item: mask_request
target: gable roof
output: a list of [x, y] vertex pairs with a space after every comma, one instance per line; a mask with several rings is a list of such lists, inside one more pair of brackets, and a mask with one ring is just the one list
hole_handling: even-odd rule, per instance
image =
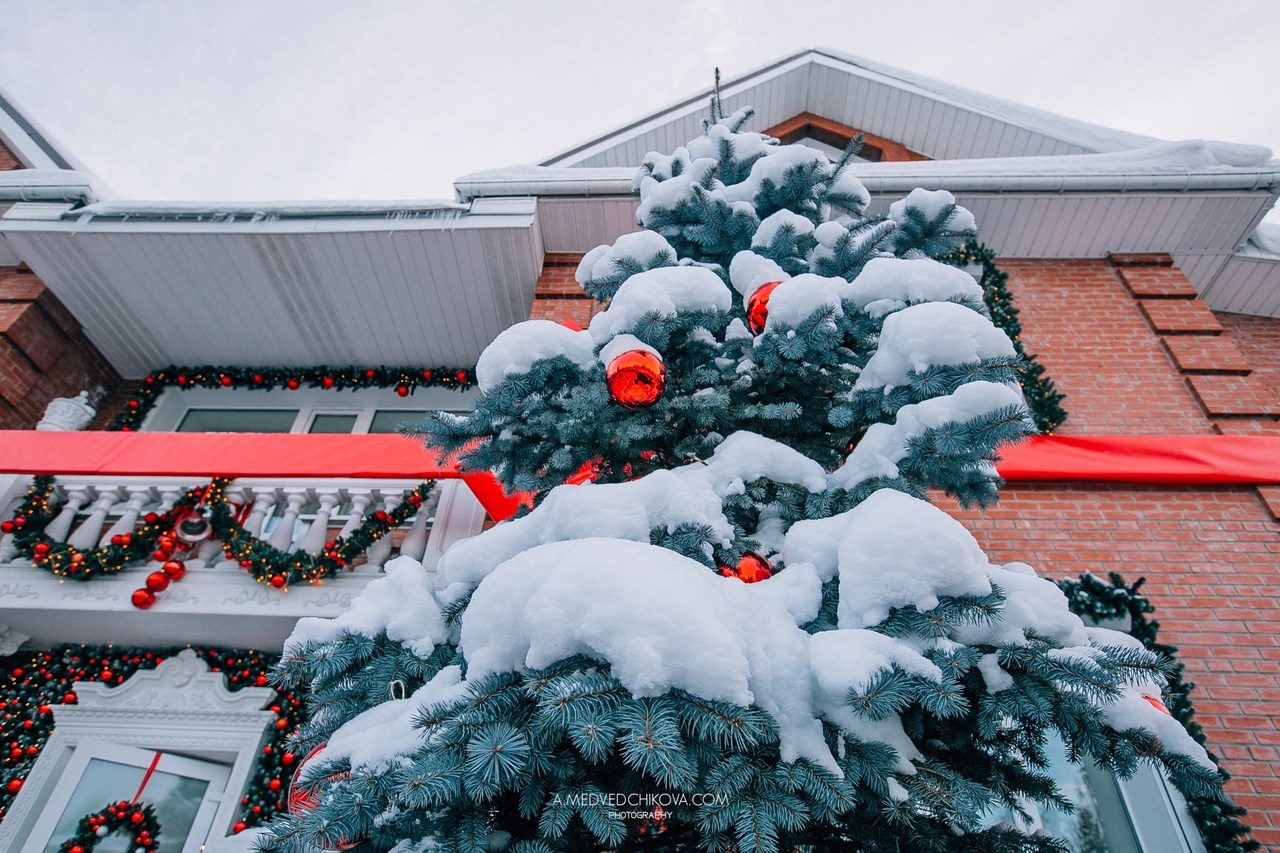
[[[1148, 146], [1160, 140], [1071, 119], [826, 48], [813, 48], [788, 56], [722, 84], [721, 97], [726, 114], [748, 105], [756, 109], [755, 128], [771, 127], [802, 113], [811, 113], [893, 141], [934, 160], [1106, 153]], [[669, 151], [698, 135], [712, 89], [708, 89], [551, 157], [538, 165], [553, 167], [637, 166], [649, 150]]]

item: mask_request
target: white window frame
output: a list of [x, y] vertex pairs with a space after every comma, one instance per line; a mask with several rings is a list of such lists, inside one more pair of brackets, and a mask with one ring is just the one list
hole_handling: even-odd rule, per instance
[[240, 812], [240, 803], [277, 714], [262, 709], [277, 696], [273, 688], [247, 687], [233, 693], [226, 688], [222, 673], [215, 673], [188, 648], [151, 670], [139, 672], [117, 688], [94, 682], [75, 682], [78, 704], [52, 706], [55, 727], [0, 827], [0, 851], [25, 851], [23, 844], [52, 812], [55, 823], [66, 803], [55, 798], [64, 776], [79, 781], [75, 768], [81, 744], [106, 743], [193, 758], [230, 767], [224, 788], [220, 793], [207, 835], [195, 847], [209, 853], [246, 853], [259, 832], [232, 833]]
[[[20, 853], [42, 853], [51, 841], [62, 841], [52, 837], [89, 763], [95, 759], [147, 769], [154, 752], [103, 741], [85, 740], [77, 745], [23, 847]], [[180, 853], [198, 853], [203, 849], [218, 806], [224, 797], [230, 767], [215, 762], [181, 757], [165, 753], [155, 765], [155, 771], [203, 780], [208, 784]], [[139, 802], [147, 802], [145, 789]], [[163, 839], [165, 828], [162, 823], [160, 835]], [[122, 791], [116, 802], [128, 794]], [[98, 807], [105, 807], [110, 801], [103, 801]]]
[[293, 391], [285, 389], [219, 388], [190, 388], [168, 387], [161, 393], [141, 426], [140, 431], [175, 432], [189, 409], [285, 409], [298, 411], [289, 433], [305, 433], [316, 414], [357, 414], [353, 434], [366, 434], [376, 411], [389, 410], [414, 412], [437, 411], [466, 412], [478, 393], [477, 389], [461, 391], [441, 387], [415, 388], [407, 397], [401, 397], [392, 389], [367, 388], [354, 390], [303, 388]]

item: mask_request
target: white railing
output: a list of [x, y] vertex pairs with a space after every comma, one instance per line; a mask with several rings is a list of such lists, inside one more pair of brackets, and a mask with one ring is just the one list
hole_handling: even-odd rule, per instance
[[[144, 614], [131, 605], [130, 596], [162, 563], [154, 559], [128, 567], [119, 573], [82, 582], [58, 577], [19, 556], [11, 533], [0, 538], [0, 636], [5, 625], [37, 642], [125, 642], [139, 631], [122, 629], [121, 620], [141, 618], [151, 628], [142, 632], [152, 646], [165, 642], [203, 642], [264, 648], [279, 645], [300, 616], [333, 616], [349, 605], [352, 596], [380, 574], [385, 564], [398, 556], [410, 556], [432, 572], [443, 551], [453, 542], [481, 531], [486, 513], [461, 479], [439, 480], [417, 509], [339, 572], [316, 585], [295, 584], [282, 591], [257, 582], [234, 561], [226, 559], [220, 542], [214, 536], [197, 542], [180, 555], [188, 570], [184, 578], [157, 596], [155, 605]], [[394, 512], [420, 483], [408, 480], [288, 480], [236, 479], [226, 488], [226, 498], [239, 509], [245, 531], [282, 551], [319, 553], [328, 541], [351, 533], [376, 511]], [[52, 500], [56, 515], [44, 531], [53, 539], [83, 550], [103, 546], [116, 536], [132, 530], [149, 512], [163, 513], [192, 488], [206, 485], [210, 479], [146, 477], [58, 476]], [[32, 476], [0, 475], [0, 519], [10, 520], [32, 484]]]

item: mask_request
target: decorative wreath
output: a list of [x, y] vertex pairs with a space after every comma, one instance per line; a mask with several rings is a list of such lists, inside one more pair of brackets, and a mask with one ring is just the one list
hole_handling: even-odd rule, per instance
[[[133, 531], [112, 537], [111, 543], [101, 548], [82, 550], [52, 539], [43, 532], [56, 516], [50, 503], [55, 484], [54, 476], [37, 476], [13, 518], [0, 524], [0, 532], [13, 533], [18, 552], [37, 566], [60, 576], [82, 580], [119, 572], [127, 566], [151, 559], [178, 562], [183, 545], [173, 531], [184, 521], [199, 520], [202, 505], [207, 513], [212, 535], [221, 541], [226, 559], [235, 560], [258, 581], [279, 588], [295, 582], [315, 583], [346, 566], [420, 507], [435, 482], [422, 482], [394, 511], [376, 510], [347, 536], [328, 541], [319, 554], [282, 551], [251, 535], [240, 522], [245, 509], [226, 501], [227, 478], [215, 478], [209, 485], [189, 490], [164, 514], [148, 513]], [[176, 580], [182, 573], [165, 571], [170, 580]], [[168, 585], [162, 583], [153, 592]]]
[[107, 806], [102, 810], [84, 817], [79, 821], [75, 834], [60, 846], [59, 853], [91, 853], [101, 839], [113, 833], [124, 831], [132, 833], [133, 849], [142, 853], [157, 853], [161, 828], [152, 805], [145, 803], [130, 803], [122, 801]]

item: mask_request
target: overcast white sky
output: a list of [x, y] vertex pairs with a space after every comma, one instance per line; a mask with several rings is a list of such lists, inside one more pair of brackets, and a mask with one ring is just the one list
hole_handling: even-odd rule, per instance
[[1166, 0], [1089, 2], [847, 2], [792, 0], [652, 0], [646, 3], [501, 1], [461, 4], [383, 0], [200, 2], [0, 0], [0, 85], [122, 195], [133, 199], [393, 199], [451, 197], [451, 180], [467, 172], [537, 160], [708, 86], [716, 64], [728, 78], [803, 47], [828, 46], [1076, 118], [1167, 139], [1205, 138], [1262, 144], [1280, 152], [1280, 3]]

